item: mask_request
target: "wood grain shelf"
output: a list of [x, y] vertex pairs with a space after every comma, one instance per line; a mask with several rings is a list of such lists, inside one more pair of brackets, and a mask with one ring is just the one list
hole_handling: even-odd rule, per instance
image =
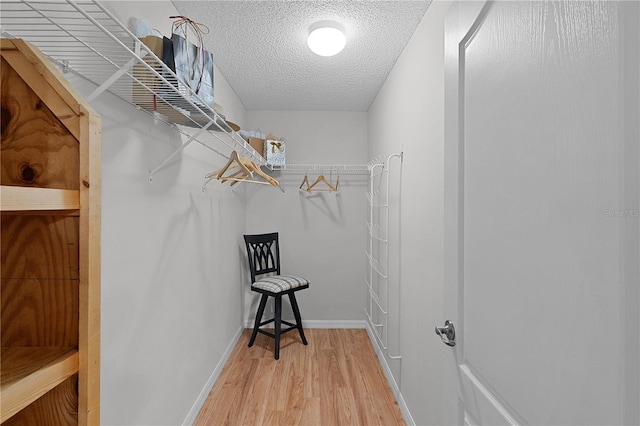
[[55, 66], [33, 45], [18, 39], [1, 39], [0, 48], [2, 123], [0, 167], [0, 339], [0, 421], [3, 426], [31, 425], [96, 426], [100, 424], [100, 213], [101, 208], [100, 143], [101, 127], [99, 115], [83, 100]]
[[73, 375], [78, 373], [79, 367], [79, 355], [77, 349], [69, 348], [39, 347], [2, 347], [1, 352], [0, 397], [2, 401], [0, 422], [4, 422], [9, 418]]
[[11, 211], [46, 211], [69, 210], [78, 210], [80, 207], [80, 196], [78, 190], [55, 189], [47, 188], [11, 186], [2, 185], [0, 188], [0, 211], [6, 212]]

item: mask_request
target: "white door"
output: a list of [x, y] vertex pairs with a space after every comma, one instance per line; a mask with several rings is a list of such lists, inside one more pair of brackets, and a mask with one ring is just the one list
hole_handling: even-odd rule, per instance
[[448, 424], [606, 425], [639, 423], [639, 251], [639, 204], [638, 65], [640, 10], [638, 2], [593, 1], [510, 1], [454, 3], [446, 22], [445, 259], [445, 318], [455, 324], [456, 346], [445, 346], [445, 414]]

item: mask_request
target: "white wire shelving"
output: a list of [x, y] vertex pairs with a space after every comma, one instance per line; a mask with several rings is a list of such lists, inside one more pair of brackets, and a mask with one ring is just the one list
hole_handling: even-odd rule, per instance
[[[343, 175], [369, 175], [369, 165], [365, 164], [344, 164], [340, 165], [334, 164], [296, 164], [274, 165], [267, 166], [267, 168], [274, 172], [280, 173], [284, 175], [322, 174], [330, 174], [332, 180], [334, 175], [338, 176]], [[202, 191], [205, 191], [208, 184], [216, 179], [215, 177], [206, 177], [202, 186]], [[285, 191], [283, 182], [280, 183], [279, 187], [283, 193]]]
[[[271, 166], [272, 170], [283, 175], [328, 175], [329, 180], [332, 182], [337, 178], [339, 183], [340, 176], [351, 175], [356, 175], [369, 176], [370, 166], [366, 164], [287, 164], [285, 165], [277, 165]], [[331, 193], [335, 194], [339, 191], [330, 190]], [[283, 185], [281, 185], [282, 190], [284, 191]]]
[[[390, 226], [390, 193], [392, 189], [390, 185], [390, 178], [391, 160], [395, 158], [399, 159], [401, 168], [403, 153], [389, 155], [385, 162], [378, 158], [369, 163], [369, 190], [367, 197], [369, 204], [369, 218], [366, 224], [369, 232], [369, 243], [368, 248], [365, 252], [369, 264], [368, 276], [365, 280], [368, 293], [368, 305], [364, 309], [373, 334], [387, 357], [393, 360], [402, 360], [402, 355], [392, 355], [389, 343], [389, 318], [391, 314], [389, 306], [391, 281], [394, 277], [390, 276], [390, 239], [391, 235]], [[400, 281], [395, 284], [395, 290], [400, 291]], [[398, 334], [400, 323], [398, 316]], [[400, 341], [398, 336], [398, 347], [400, 347]]]
[[278, 171], [284, 174], [301, 174], [324, 173], [329, 173], [329, 172], [341, 175], [369, 175], [369, 166], [366, 164], [345, 164], [341, 165], [333, 164], [286, 164], [284, 165], [275, 165], [271, 167], [273, 171]]
[[106, 91], [115, 95], [170, 126], [185, 136], [181, 145], [149, 172], [149, 180], [194, 141], [223, 156], [229, 157], [217, 149], [221, 143], [259, 165], [264, 165], [266, 161], [244, 139], [240, 137], [212, 107], [206, 103], [185, 84], [178, 84], [178, 77], [167, 66], [124, 25], [96, 0], [1, 0], [0, 5], [0, 29], [3, 37], [24, 39], [37, 47], [65, 72], [72, 72], [94, 83], [97, 88], [85, 98], [90, 102]]

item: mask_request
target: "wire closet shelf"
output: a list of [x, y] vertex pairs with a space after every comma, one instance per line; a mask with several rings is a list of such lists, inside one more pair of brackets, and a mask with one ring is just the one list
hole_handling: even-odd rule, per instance
[[144, 44], [124, 25], [97, 1], [93, 0], [74, 1], [70, 0], [1, 0], [0, 5], [0, 29], [4, 38], [21, 38], [36, 46], [65, 72], [72, 72], [94, 83], [97, 87], [86, 99], [91, 102], [102, 93], [108, 91], [175, 129], [185, 136], [181, 145], [148, 174], [150, 179], [193, 141], [219, 154], [228, 157], [216, 149], [221, 143], [243, 155], [259, 165], [265, 165], [265, 159], [260, 155], [228, 125], [226, 121], [185, 84], [178, 84], [178, 77]]
[[328, 173], [330, 172], [342, 175], [369, 175], [370, 167], [365, 164], [345, 164], [341, 165], [333, 164], [286, 164], [284, 165], [275, 165], [271, 167], [273, 171], [278, 171], [284, 174], [301, 174], [324, 173]]

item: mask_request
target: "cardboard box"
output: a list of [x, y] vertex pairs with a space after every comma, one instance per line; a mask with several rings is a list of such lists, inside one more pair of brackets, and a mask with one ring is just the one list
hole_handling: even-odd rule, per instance
[[[140, 82], [134, 81], [133, 90], [133, 99], [134, 103], [146, 109], [153, 110], [153, 101], [151, 91], [156, 92], [159, 88], [160, 82], [158, 78], [143, 65], [139, 63], [133, 66], [133, 77]], [[140, 39], [144, 44], [147, 47], [162, 61], [163, 53], [163, 38], [155, 36], [148, 36]], [[141, 46], [140, 54], [144, 62], [160, 74], [162, 73], [162, 63], [146, 53]]]
[[264, 147], [265, 139], [252, 137], [249, 137], [248, 140], [249, 144], [263, 157], [265, 156], [264, 151]]
[[[164, 83], [156, 75], [151, 72], [143, 65], [139, 63], [133, 66], [133, 76], [137, 81], [134, 80], [132, 97], [133, 103], [146, 110], [159, 113], [165, 116], [169, 122], [183, 124], [188, 120], [183, 114], [171, 106], [159, 96], [154, 94], [162, 91]], [[150, 67], [160, 74], [162, 74], [163, 65], [162, 61], [163, 57], [163, 46], [164, 38], [156, 36], [147, 36], [140, 39], [144, 45], [156, 55], [160, 61], [148, 54], [142, 49], [140, 55], [146, 54], [142, 58]], [[163, 90], [167, 91], [166, 86]]]

